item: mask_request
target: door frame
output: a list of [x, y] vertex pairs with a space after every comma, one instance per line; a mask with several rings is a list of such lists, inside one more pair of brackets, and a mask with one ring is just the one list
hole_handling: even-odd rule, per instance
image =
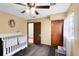
[[[39, 23], [37, 22], [27, 22], [27, 43], [29, 43], [29, 33], [28, 30], [29, 32], [28, 28], [28, 24], [31, 23]], [[34, 45], [35, 43], [34, 42], [34, 38], [33, 41]], [[41, 23], [41, 22], [40, 21], [40, 23]], [[41, 31], [41, 28], [40, 29]], [[41, 41], [41, 38], [40, 39]], [[41, 45], [41, 42], [40, 43]]]
[[60, 20], [55, 20], [51, 21], [51, 47], [52, 45], [52, 22], [58, 21], [62, 21], [63, 22], [62, 27], [62, 47], [63, 45], [63, 34], [64, 26], [63, 28], [64, 22], [64, 20], [62, 19]]

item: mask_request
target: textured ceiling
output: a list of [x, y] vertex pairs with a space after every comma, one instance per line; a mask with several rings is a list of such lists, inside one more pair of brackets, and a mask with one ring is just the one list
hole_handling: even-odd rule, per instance
[[[57, 3], [56, 5], [52, 6], [48, 9], [36, 9], [39, 13], [39, 15], [32, 14], [29, 12], [30, 13], [26, 13], [22, 14], [21, 11], [25, 10], [26, 8], [27, 7], [23, 6], [11, 3], [0, 3], [0, 11], [6, 12], [11, 14], [14, 15], [27, 19], [33, 19], [45, 17], [49, 15], [57, 13], [66, 12], [70, 5], [69, 3]], [[36, 3], [36, 5], [49, 5], [49, 3]]]

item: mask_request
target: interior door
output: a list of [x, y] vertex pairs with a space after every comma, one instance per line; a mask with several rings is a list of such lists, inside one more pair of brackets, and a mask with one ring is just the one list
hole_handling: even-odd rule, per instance
[[35, 23], [34, 24], [34, 43], [37, 44], [41, 44], [41, 35], [40, 37], [41, 33], [41, 22], [37, 22]]
[[57, 20], [59, 21], [52, 21], [51, 24], [51, 46], [56, 46], [54, 45], [61, 46], [63, 45], [63, 21], [59, 20], [61, 21]]

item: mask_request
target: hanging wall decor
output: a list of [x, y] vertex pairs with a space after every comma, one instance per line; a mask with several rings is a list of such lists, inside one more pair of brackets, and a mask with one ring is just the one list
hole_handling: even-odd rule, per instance
[[9, 20], [9, 25], [11, 28], [15, 27], [15, 21], [12, 19]]

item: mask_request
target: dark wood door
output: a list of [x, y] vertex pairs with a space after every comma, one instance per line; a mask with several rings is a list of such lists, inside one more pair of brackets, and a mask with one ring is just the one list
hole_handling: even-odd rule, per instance
[[61, 21], [57, 20], [59, 21], [52, 21], [51, 24], [51, 46], [56, 46], [54, 45], [61, 46], [63, 45], [63, 21], [59, 20]]
[[41, 36], [40, 38], [41, 32], [41, 22], [37, 22], [35, 23], [34, 24], [34, 43], [37, 44], [41, 44]]

